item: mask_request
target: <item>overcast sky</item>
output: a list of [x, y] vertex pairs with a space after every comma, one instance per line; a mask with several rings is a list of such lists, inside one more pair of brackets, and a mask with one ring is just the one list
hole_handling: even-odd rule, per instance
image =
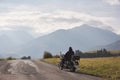
[[[116, 33], [120, 34], [120, 0], [0, 0], [0, 31], [7, 30], [23, 30], [31, 33], [35, 35], [44, 34], [54, 31], [58, 29], [66, 29], [81, 25], [82, 24], [86, 23], [87, 24], [99, 25], [103, 24], [107, 26], [107, 28], [111, 26], [113, 28], [112, 30]], [[101, 26], [99, 27], [103, 28], [106, 26]]]

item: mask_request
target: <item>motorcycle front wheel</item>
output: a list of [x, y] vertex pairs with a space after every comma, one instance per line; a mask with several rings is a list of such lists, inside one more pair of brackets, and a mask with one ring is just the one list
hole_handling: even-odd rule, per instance
[[59, 62], [58, 65], [59, 69], [62, 70], [63, 70], [62, 64]]

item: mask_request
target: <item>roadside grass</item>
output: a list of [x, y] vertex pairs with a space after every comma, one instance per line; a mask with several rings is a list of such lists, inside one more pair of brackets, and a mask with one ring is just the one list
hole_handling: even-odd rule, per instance
[[49, 58], [45, 59], [42, 59], [40, 60], [51, 64], [57, 65], [60, 60], [59, 58]]
[[[84, 58], [80, 59], [79, 63], [80, 63], [78, 70], [78, 71], [89, 74], [102, 77], [107, 79], [110, 80], [120, 80], [120, 57], [105, 57], [103, 58]], [[48, 59], [42, 59], [42, 61], [44, 61], [48, 63], [51, 63], [57, 65], [59, 61], [59, 58], [50, 58]]]
[[81, 72], [84, 72], [90, 74], [91, 74], [105, 78], [112, 80], [120, 80], [120, 57], [107, 57], [105, 58], [91, 58], [93, 59], [89, 58], [85, 59], [81, 59], [80, 63], [80, 67], [77, 69]]

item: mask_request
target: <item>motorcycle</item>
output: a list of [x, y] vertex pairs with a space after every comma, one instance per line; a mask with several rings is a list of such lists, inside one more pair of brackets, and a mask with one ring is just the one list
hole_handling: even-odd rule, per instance
[[73, 55], [71, 59], [71, 61], [68, 61], [64, 60], [64, 56], [63, 54], [60, 58], [60, 62], [58, 64], [59, 69], [61, 70], [65, 69], [69, 69], [70, 72], [75, 72], [79, 65], [79, 61], [80, 57], [78, 56]]

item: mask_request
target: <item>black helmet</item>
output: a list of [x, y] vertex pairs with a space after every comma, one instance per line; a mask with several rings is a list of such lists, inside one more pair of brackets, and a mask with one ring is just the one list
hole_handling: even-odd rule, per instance
[[72, 51], [72, 47], [69, 47], [69, 51]]

